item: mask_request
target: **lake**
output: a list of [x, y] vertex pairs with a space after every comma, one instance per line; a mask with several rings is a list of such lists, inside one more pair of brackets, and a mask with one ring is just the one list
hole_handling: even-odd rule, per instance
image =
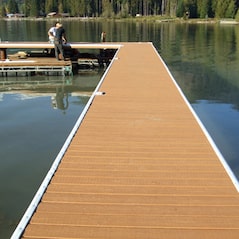
[[[239, 62], [239, 25], [225, 25], [206, 23], [202, 24], [188, 23], [159, 22], [119, 21], [90, 21], [86, 19], [76, 20], [62, 20], [69, 42], [99, 42], [101, 32], [106, 31], [106, 41], [115, 42], [134, 41], [132, 42], [148, 41], [152, 42], [168, 66], [172, 74], [201, 120], [209, 132], [237, 178], [239, 178], [239, 88], [238, 66]], [[0, 77], [0, 130], [1, 134], [0, 167], [0, 238], [9, 238], [30, 202], [85, 105], [103, 73], [103, 70], [89, 72], [84, 72], [72, 77], [50, 76], [14, 77]], [[53, 20], [45, 20], [39, 19], [35, 21], [17, 20], [0, 20], [0, 35], [1, 41], [48, 41], [47, 31], [54, 24]], [[15, 53], [11, 49], [8, 54]]]

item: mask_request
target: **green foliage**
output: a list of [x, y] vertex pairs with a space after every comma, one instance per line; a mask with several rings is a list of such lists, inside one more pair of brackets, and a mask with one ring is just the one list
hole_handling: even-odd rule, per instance
[[6, 10], [4, 6], [2, 4], [0, 7], [0, 17], [4, 17], [6, 14]]
[[185, 12], [184, 0], [179, 0], [178, 2], [176, 14], [177, 17], [183, 17]]
[[75, 16], [79, 17], [80, 15], [80, 13], [81, 1], [77, 0], [69, 0], [70, 4], [71, 4], [71, 8], [68, 9], [68, 13], [69, 12], [71, 16]]
[[45, 11], [46, 13], [53, 12], [57, 12], [58, 8], [57, 1], [55, 0], [45, 0]]
[[209, 5], [210, 7], [209, 2], [210, 4], [209, 0], [198, 0], [197, 3], [197, 9], [198, 15], [200, 18], [204, 18], [208, 17], [209, 13]]
[[103, 0], [102, 3], [102, 16], [108, 18], [113, 17], [114, 15], [112, 4], [109, 0]]
[[230, 1], [225, 13], [225, 17], [228, 18], [234, 18], [235, 16], [235, 11], [236, 13], [235, 8], [235, 2], [236, 1], [232, 0]]
[[36, 0], [30, 0], [30, 5], [31, 7], [29, 9], [29, 16], [33, 17], [38, 16], [39, 16], [39, 10], [38, 1]]
[[8, 3], [7, 8], [7, 12], [10, 13], [18, 13], [18, 5], [16, 1], [14, 0], [9, 0]]
[[218, 0], [216, 4], [215, 16], [219, 18], [233, 18], [235, 15], [237, 5], [236, 4], [237, 1], [233, 0]]
[[5, 12], [12, 13], [23, 13], [29, 16], [35, 16], [47, 14], [50, 12], [68, 13], [72, 16], [100, 17], [111, 18], [116, 16], [121, 18], [130, 16], [134, 17], [139, 14], [143, 16], [156, 15], [161, 15], [169, 17], [205, 18], [209, 17], [226, 18], [238, 18], [239, 0], [0, 0], [0, 13], [2, 16]]
[[238, 9], [235, 16], [235, 20], [238, 21], [239, 21], [239, 11]]

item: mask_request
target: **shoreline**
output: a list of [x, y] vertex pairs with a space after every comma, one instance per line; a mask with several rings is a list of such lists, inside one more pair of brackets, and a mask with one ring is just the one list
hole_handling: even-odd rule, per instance
[[24, 17], [0, 18], [0, 21], [53, 21], [92, 21], [99, 22], [104, 21], [111, 22], [109, 21], [124, 22], [131, 22], [129, 21], [138, 22], [145, 22], [166, 23], [181, 23], [202, 24], [231, 24], [235, 25], [239, 24], [239, 22], [234, 19], [214, 19], [216, 18], [200, 19], [201, 18], [193, 19], [174, 18], [159, 16], [138, 16], [140, 17], [128, 18], [114, 18], [92, 17], [60, 17], [62, 18], [54, 17], [50, 18], [44, 17]]

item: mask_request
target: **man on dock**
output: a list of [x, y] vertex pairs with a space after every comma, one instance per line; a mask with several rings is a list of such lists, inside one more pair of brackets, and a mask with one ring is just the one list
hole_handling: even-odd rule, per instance
[[55, 51], [55, 55], [57, 60], [61, 60], [60, 57], [61, 54], [62, 59], [65, 60], [65, 57], [63, 47], [63, 42], [65, 45], [67, 41], [66, 38], [65, 31], [61, 23], [57, 23], [56, 25], [56, 29], [54, 41]]

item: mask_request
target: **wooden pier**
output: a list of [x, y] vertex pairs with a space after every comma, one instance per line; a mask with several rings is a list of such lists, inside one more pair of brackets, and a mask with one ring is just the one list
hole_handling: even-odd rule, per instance
[[39, 73], [43, 73], [47, 75], [53, 74], [56, 75], [71, 75], [72, 73], [72, 65], [70, 61], [57, 61], [56, 59], [52, 58], [30, 58], [22, 60], [11, 58], [7, 61], [0, 61], [0, 75], [3, 76], [12, 76], [25, 75], [29, 75]]
[[[57, 74], [66, 75], [72, 74], [73, 68], [72, 63], [73, 65], [72, 59], [69, 57], [67, 61], [57, 61], [53, 56], [49, 57], [49, 54], [47, 52], [51, 51], [54, 47], [54, 45], [50, 43], [46, 42], [0, 42], [0, 76], [16, 76], [20, 74], [20, 73], [24, 73], [28, 75], [34, 73], [42, 73], [49, 74], [53, 73]], [[102, 50], [117, 49], [121, 46], [119, 44], [105, 43], [97, 44], [99, 43], [80, 43], [75, 42], [64, 45], [64, 47], [66, 52], [70, 50], [77, 49], [97, 49]], [[28, 50], [38, 50], [38, 53], [35, 53], [35, 56], [40, 55], [43, 57], [32, 57], [27, 55]], [[18, 49], [22, 50], [13, 55], [9, 55], [8, 52], [9, 49]], [[30, 55], [34, 55], [33, 53]]]
[[238, 183], [205, 129], [193, 111], [151, 43], [122, 43], [116, 55], [67, 140], [21, 221], [13, 234], [12, 239], [21, 237], [26, 239], [37, 238], [131, 239], [181, 239], [237, 239], [239, 234], [239, 204]]

